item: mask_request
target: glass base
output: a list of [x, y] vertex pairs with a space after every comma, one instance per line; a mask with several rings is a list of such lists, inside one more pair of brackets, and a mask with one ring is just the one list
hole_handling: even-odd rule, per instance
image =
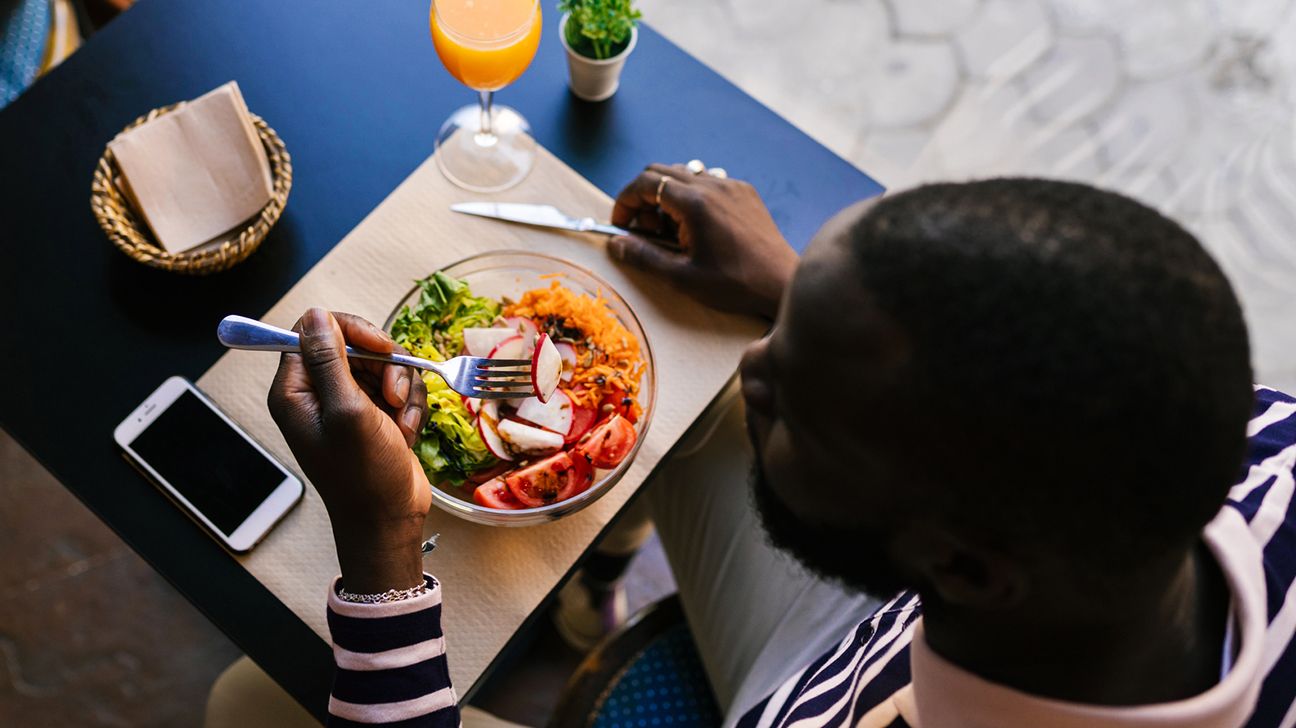
[[530, 133], [529, 123], [515, 110], [505, 106], [493, 105], [490, 133], [482, 133], [482, 112], [477, 104], [456, 110], [443, 125], [436, 139], [437, 163], [443, 174], [457, 186], [477, 192], [494, 192], [511, 188], [523, 180], [535, 165], [536, 144]]

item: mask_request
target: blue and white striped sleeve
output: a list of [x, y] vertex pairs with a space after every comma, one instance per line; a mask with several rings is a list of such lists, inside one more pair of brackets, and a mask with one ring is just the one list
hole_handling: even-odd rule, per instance
[[441, 587], [435, 578], [425, 574], [428, 592], [415, 598], [380, 604], [361, 604], [342, 601], [337, 595], [341, 580], [335, 581], [329, 592], [327, 618], [332, 639], [336, 668], [327, 725], [331, 727], [369, 726], [376, 725], [404, 728], [456, 728], [461, 724], [457, 700], [449, 675], [441, 622]]

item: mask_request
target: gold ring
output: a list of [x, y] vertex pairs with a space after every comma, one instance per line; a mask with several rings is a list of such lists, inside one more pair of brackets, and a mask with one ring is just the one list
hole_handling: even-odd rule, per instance
[[656, 204], [659, 208], [661, 205], [663, 192], [670, 179], [667, 175], [662, 175], [656, 190]]
[[699, 175], [704, 173], [708, 170], [706, 166], [700, 159], [693, 159], [686, 164], [686, 168], [694, 175]]

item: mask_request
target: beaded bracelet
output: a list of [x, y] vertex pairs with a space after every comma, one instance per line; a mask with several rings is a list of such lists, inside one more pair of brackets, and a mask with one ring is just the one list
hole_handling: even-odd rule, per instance
[[[374, 604], [395, 602], [414, 598], [428, 593], [429, 589], [426, 581], [415, 586], [405, 589], [391, 589], [379, 594], [355, 594], [342, 589], [338, 590], [338, 597], [343, 601], [351, 603]], [[440, 534], [435, 533], [421, 544], [420, 551], [425, 556], [435, 550]]]
[[423, 582], [416, 586], [404, 589], [391, 589], [378, 594], [357, 594], [348, 592], [344, 589], [339, 590], [337, 596], [343, 601], [352, 603], [375, 604], [395, 602], [415, 598], [429, 593], [427, 582]]
[[[415, 587], [411, 587], [407, 589], [389, 589], [379, 595], [355, 595], [345, 589], [338, 589], [336, 597], [343, 601], [348, 601], [352, 604], [387, 604], [394, 601], [404, 601], [408, 598], [419, 597], [428, 593], [428, 583], [424, 582]], [[422, 542], [418, 547], [423, 556], [427, 556], [437, 548], [437, 539], [441, 538], [441, 534], [433, 534], [431, 538]]]

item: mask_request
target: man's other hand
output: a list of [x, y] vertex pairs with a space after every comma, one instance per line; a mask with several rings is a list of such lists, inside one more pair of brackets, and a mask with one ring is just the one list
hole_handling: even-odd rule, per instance
[[[744, 181], [692, 174], [686, 167], [655, 164], [648, 167], [617, 196], [611, 222], [634, 231], [630, 236], [613, 238], [608, 251], [616, 259], [665, 276], [680, 289], [707, 304], [725, 310], [774, 318], [780, 299], [797, 266], [798, 257], [781, 234], [755, 189]], [[649, 238], [656, 238], [678, 246], [680, 250], [672, 250]]]

